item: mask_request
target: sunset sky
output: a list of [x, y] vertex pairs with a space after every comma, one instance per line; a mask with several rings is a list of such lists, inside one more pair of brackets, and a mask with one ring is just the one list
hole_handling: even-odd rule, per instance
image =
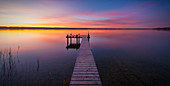
[[56, 27], [77, 28], [145, 28], [166, 27], [170, 27], [170, 1], [166, 0], [0, 0], [0, 26], [4, 26], [35, 27]]

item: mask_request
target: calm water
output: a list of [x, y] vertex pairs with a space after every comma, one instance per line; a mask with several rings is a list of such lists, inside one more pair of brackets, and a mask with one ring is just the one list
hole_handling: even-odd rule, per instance
[[76, 59], [77, 51], [76, 49], [66, 49], [67, 41], [65, 37], [68, 33], [77, 34], [87, 34], [89, 31], [91, 36], [90, 42], [92, 50], [101, 78], [102, 82], [104, 86], [159, 86], [169, 86], [170, 84], [169, 80], [170, 76], [170, 31], [143, 30], [4, 30], [0, 30], [0, 86], [60, 86], [64, 86], [69, 84], [70, 79], [74, 65]]

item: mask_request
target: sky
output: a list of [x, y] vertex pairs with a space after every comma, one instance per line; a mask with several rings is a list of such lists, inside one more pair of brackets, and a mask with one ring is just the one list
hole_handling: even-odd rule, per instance
[[170, 0], [117, 0], [0, 0], [0, 26], [7, 26], [28, 27], [54, 27], [75, 28], [149, 28], [166, 27], [170, 27]]

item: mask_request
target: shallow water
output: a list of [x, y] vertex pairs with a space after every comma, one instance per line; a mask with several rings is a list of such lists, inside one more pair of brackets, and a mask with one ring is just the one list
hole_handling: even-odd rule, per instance
[[[170, 84], [169, 80], [170, 76], [170, 52], [169, 54], [170, 46], [170, 31], [142, 30], [0, 30], [0, 57], [0, 86], [6, 85], [11, 86], [59, 86], [68, 85], [69, 83], [72, 72], [76, 58], [77, 53], [77, 49], [66, 49], [67, 42], [66, 35], [70, 33], [75, 34], [87, 34], [89, 31], [91, 36], [90, 43], [102, 82], [104, 86], [113, 86], [111, 85], [120, 86], [169, 86]], [[75, 42], [75, 40], [72, 41]]]

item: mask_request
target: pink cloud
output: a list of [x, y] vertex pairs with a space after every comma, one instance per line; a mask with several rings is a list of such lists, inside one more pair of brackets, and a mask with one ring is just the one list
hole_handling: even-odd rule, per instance
[[[70, 1], [58, 1], [40, 0], [40, 3], [32, 6], [34, 7], [27, 6], [21, 5], [23, 4], [8, 2], [4, 1], [0, 1], [1, 6], [5, 8], [0, 8], [0, 12], [4, 12], [8, 14], [6, 15], [11, 15], [17, 17], [15, 18], [24, 19], [31, 19], [37, 22], [36, 24], [32, 23], [27, 23], [27, 25], [32, 25], [32, 26], [36, 25], [51, 26], [56, 26], [75, 27], [100, 27], [109, 28], [116, 27], [114, 28], [120, 27], [124, 28], [125, 27], [143, 27], [146, 25], [147, 28], [148, 24], [145, 23], [147, 20], [149, 16], [147, 15], [142, 15], [147, 12], [146, 11], [154, 6], [154, 4], [150, 4], [148, 5], [145, 3], [143, 3], [131, 5], [130, 6], [115, 10], [111, 9], [99, 11], [92, 12], [86, 11], [74, 10], [73, 8], [69, 7], [72, 2]], [[15, 22], [11, 24], [15, 24], [17, 22]], [[2, 16], [0, 15], [0, 17], [4, 17]], [[84, 18], [87, 17], [89, 18]]]

